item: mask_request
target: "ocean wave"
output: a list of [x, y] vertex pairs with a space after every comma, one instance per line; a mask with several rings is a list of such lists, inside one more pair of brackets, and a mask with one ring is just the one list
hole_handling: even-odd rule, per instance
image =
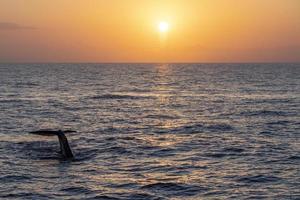
[[176, 154], [176, 151], [173, 149], [167, 148], [169, 149], [160, 149], [153, 152], [149, 154], [150, 156], [161, 157], [165, 157], [172, 156]]
[[71, 187], [69, 187], [63, 188], [59, 191], [66, 192], [73, 194], [90, 194], [94, 192], [88, 189], [88, 188], [76, 186], [77, 187], [73, 186]]
[[234, 127], [228, 124], [212, 124], [214, 125], [210, 125], [206, 127], [206, 128], [210, 130], [221, 131], [230, 131], [234, 129]]
[[26, 99], [22, 99], [18, 98], [20, 99], [0, 99], [0, 103], [7, 104], [13, 104], [20, 103], [25, 104], [26, 103], [27, 104], [31, 102], [32, 101], [30, 101]]
[[0, 177], [0, 182], [2, 182], [4, 184], [10, 182], [25, 182], [32, 179], [31, 177], [22, 175], [5, 175], [7, 176]]
[[237, 156], [245, 156], [246, 154], [244, 153], [245, 149], [238, 147], [226, 147], [224, 148], [223, 148], [217, 151], [213, 152], [208, 152], [203, 154], [204, 156], [214, 158], [219, 158]]
[[178, 119], [179, 117], [175, 115], [171, 116], [172, 115], [168, 115], [156, 114], [158, 115], [153, 114], [151, 115], [147, 115], [142, 118], [158, 119]]
[[228, 156], [228, 154], [224, 153], [208, 153], [204, 154], [204, 156], [214, 158], [222, 158]]
[[150, 99], [155, 97], [149, 96], [142, 96], [138, 95], [136, 96], [132, 95], [111, 94], [103, 94], [105, 95], [100, 95], [89, 97], [92, 99], [96, 99], [111, 100], [115, 100], [113, 99], [117, 100], [128, 99], [133, 100], [146, 99]]
[[251, 183], [263, 183], [272, 182], [276, 182], [280, 180], [280, 178], [275, 176], [258, 175], [254, 175], [256, 176], [247, 176], [237, 179], [238, 182]]
[[226, 152], [228, 152], [241, 153], [245, 151], [244, 149], [237, 147], [227, 147], [229, 148], [225, 148], [221, 151]]
[[265, 123], [268, 125], [286, 125], [292, 123], [291, 121], [287, 121], [284, 120], [280, 121], [276, 121]]
[[286, 112], [280, 111], [263, 110], [258, 110], [260, 111], [244, 111], [240, 113], [240, 115], [245, 116], [259, 116], [257, 117], [264, 116], [287, 116], [288, 114]]
[[203, 131], [203, 127], [205, 127], [201, 124], [196, 124], [192, 125], [186, 125], [174, 128], [166, 129], [162, 129], [154, 130], [155, 133], [171, 133], [178, 134], [176, 133], [185, 134], [189, 134], [198, 133], [202, 131]]
[[127, 200], [165, 200], [166, 198], [156, 196], [145, 193], [136, 193], [127, 195], [126, 196], [125, 198], [122, 199]]
[[131, 154], [132, 152], [127, 149], [123, 147], [117, 146], [112, 146], [114, 147], [107, 148], [106, 147], [105, 152], [110, 152], [116, 154]]
[[288, 156], [288, 160], [296, 160], [300, 161], [300, 156], [298, 155], [294, 155], [289, 157]]
[[83, 199], [90, 200], [123, 200], [123, 197], [122, 199], [120, 198], [113, 197], [108, 195], [97, 195], [94, 197], [86, 198], [86, 197]]
[[245, 99], [243, 102], [246, 104], [277, 104], [288, 103], [292, 103], [294, 99], [294, 98], [290, 99]]
[[50, 196], [45, 194], [36, 193], [30, 192], [23, 192], [17, 191], [15, 192], [3, 194], [5, 193], [1, 194], [0, 193], [0, 198], [9, 199], [14, 199], [18, 198], [23, 199], [50, 199]]
[[186, 134], [193, 134], [200, 133], [208, 131], [221, 132], [226, 132], [234, 130], [234, 127], [228, 124], [225, 124], [221, 123], [219, 124], [211, 124], [207, 125], [203, 124], [198, 124], [186, 125], [174, 128], [168, 129], [162, 129], [156, 130], [153, 132], [158, 133], [172, 133], [177, 134], [175, 133]]
[[94, 159], [97, 156], [99, 149], [82, 148], [76, 148], [75, 150], [74, 148], [75, 157], [74, 162], [78, 162], [77, 163], [90, 160]]
[[142, 186], [141, 189], [146, 190], [154, 191], [157, 192], [164, 193], [167, 195], [189, 196], [193, 196], [203, 192], [207, 190], [206, 188], [203, 188], [199, 186], [186, 184], [181, 183], [177, 183], [167, 182], [168, 183], [161, 182], [157, 182], [159, 183], [155, 183]]
[[137, 184], [135, 183], [125, 183], [115, 184], [116, 183], [108, 185], [113, 188], [117, 188], [130, 189], [138, 187], [137, 186]]
[[15, 85], [17, 87], [26, 88], [26, 86], [39, 86], [40, 84], [36, 82], [16, 82]]

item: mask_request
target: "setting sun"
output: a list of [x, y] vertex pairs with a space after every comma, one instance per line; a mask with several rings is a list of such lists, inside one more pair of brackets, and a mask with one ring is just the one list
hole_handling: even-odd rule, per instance
[[169, 29], [169, 23], [163, 21], [159, 23], [158, 26], [159, 31], [163, 33], [168, 31]]

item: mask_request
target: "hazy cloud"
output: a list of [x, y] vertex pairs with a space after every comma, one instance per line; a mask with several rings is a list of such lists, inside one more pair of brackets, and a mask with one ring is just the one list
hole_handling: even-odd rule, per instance
[[0, 22], [0, 30], [32, 30], [37, 28], [30, 26], [26, 26], [15, 23], [5, 22]]

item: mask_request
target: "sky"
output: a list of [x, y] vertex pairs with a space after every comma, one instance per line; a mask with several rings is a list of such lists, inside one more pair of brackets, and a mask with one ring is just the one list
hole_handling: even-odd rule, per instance
[[[143, 0], [0, 0], [0, 62], [300, 62], [300, 0], [294, 0]], [[164, 32], [160, 31], [158, 27], [161, 22], [167, 23], [169, 28]]]

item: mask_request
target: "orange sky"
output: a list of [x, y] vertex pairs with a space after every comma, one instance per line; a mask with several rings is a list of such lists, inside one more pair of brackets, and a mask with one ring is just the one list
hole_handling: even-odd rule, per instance
[[[300, 62], [300, 0], [295, 0], [75, 0], [0, 0], [0, 62]], [[163, 38], [157, 27], [158, 21], [167, 21], [171, 28]]]

